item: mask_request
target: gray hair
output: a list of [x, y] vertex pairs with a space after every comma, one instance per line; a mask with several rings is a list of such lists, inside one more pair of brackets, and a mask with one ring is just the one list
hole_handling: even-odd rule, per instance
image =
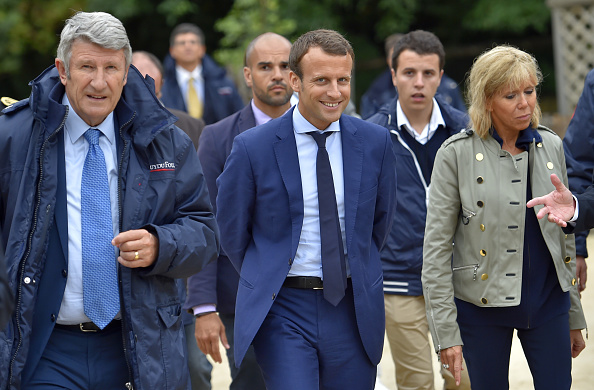
[[63, 62], [67, 77], [70, 77], [69, 64], [72, 52], [72, 44], [77, 40], [82, 40], [96, 44], [106, 49], [119, 50], [123, 49], [127, 68], [132, 63], [132, 51], [126, 31], [121, 21], [110, 14], [102, 12], [78, 12], [66, 21], [60, 37], [60, 42], [57, 51], [57, 58]]

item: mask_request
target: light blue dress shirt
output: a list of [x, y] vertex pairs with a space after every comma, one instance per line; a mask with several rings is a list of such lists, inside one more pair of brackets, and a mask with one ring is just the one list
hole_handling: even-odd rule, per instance
[[184, 101], [186, 107], [188, 107], [188, 101], [187, 103], [188, 93], [188, 83], [191, 77], [193, 80], [194, 87], [197, 92], [199, 96], [198, 96], [204, 108], [205, 95], [205, 91], [204, 80], [202, 76], [202, 65], [198, 65], [194, 70], [190, 72], [178, 65], [176, 65], [176, 75], [177, 79]]
[[[287, 276], [314, 276], [322, 278], [321, 247], [318, 198], [316, 167], [316, 159], [318, 147], [314, 139], [307, 132], [319, 130], [302, 116], [297, 105], [293, 112], [293, 123], [301, 175], [304, 210], [303, 224], [297, 250], [294, 261]], [[349, 275], [345, 229], [344, 181], [343, 168], [342, 143], [341, 139], [339, 121], [331, 123], [325, 132], [330, 131], [335, 133], [326, 138], [326, 148], [328, 152], [332, 171], [344, 250], [347, 269], [347, 275]]]
[[[91, 321], [84, 313], [83, 300], [82, 269], [81, 218], [81, 184], [83, 167], [89, 145], [83, 135], [90, 127], [79, 117], [70, 104], [65, 93], [61, 103], [69, 107], [65, 125], [64, 138], [68, 225], [68, 276], [65, 290], [58, 316], [57, 323], [68, 325]], [[111, 209], [114, 238], [119, 232], [119, 217], [117, 187], [118, 178], [117, 167], [117, 155], [113, 113], [110, 113], [100, 125], [93, 127], [100, 130], [104, 136], [100, 137], [99, 144], [105, 156], [110, 191]], [[114, 246], [114, 255], [118, 249]], [[116, 318], [120, 318], [119, 312]]]

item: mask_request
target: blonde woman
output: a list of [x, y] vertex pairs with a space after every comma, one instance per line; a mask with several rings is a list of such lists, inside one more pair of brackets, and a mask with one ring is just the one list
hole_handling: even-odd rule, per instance
[[569, 389], [571, 385], [571, 356], [576, 357], [585, 346], [581, 332], [586, 326], [575, 282], [574, 240], [572, 235], [566, 236], [558, 225], [537, 220], [534, 210], [526, 208], [526, 200], [549, 193], [554, 187], [548, 177], [554, 172], [568, 184], [561, 140], [555, 133], [539, 125], [541, 113], [537, 100], [537, 87], [543, 78], [536, 61], [531, 55], [510, 46], [498, 46], [478, 56], [470, 72], [468, 86], [470, 128], [447, 140], [437, 154], [431, 182], [424, 246], [424, 260], [422, 277], [428, 320], [437, 351], [445, 368], [450, 370], [458, 381], [460, 375], [463, 347], [473, 390], [508, 389], [509, 358], [513, 333], [516, 329], [534, 379], [535, 389]]

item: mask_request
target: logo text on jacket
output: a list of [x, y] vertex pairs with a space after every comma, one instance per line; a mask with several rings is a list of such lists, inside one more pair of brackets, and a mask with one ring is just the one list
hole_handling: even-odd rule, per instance
[[167, 171], [174, 171], [175, 169], [175, 163], [170, 163], [172, 162], [165, 161], [165, 162], [157, 164], [151, 164], [150, 167], [150, 172]]

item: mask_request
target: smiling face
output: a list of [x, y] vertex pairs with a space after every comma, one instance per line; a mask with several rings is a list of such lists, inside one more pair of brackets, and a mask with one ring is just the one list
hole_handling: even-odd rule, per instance
[[537, 100], [535, 83], [530, 82], [526, 82], [518, 88], [503, 88], [487, 101], [487, 108], [491, 115], [492, 122], [494, 127], [501, 136], [512, 132], [516, 133], [527, 128], [530, 124]]
[[63, 62], [57, 59], [55, 63], [60, 75], [60, 79], [65, 88], [68, 99], [75, 112], [91, 127], [99, 125], [115, 108], [120, 98], [123, 88], [126, 83], [128, 70], [125, 60], [124, 49], [118, 50], [107, 49], [95, 44], [82, 40], [76, 40], [72, 45], [72, 52], [70, 60], [70, 76], [67, 75]]
[[422, 115], [430, 116], [432, 109], [432, 100], [435, 95], [440, 83], [443, 72], [440, 68], [440, 62], [438, 54], [432, 54], [420, 55], [413, 51], [408, 49], [401, 52], [398, 57], [398, 62], [397, 69], [392, 69], [392, 78], [394, 86], [397, 87], [400, 103], [405, 114], [409, 117], [421, 114]]
[[292, 71], [290, 75], [292, 88], [299, 93], [298, 109], [305, 118], [318, 129], [324, 130], [333, 122], [338, 120], [348, 104], [350, 97], [350, 86], [353, 61], [350, 55], [330, 55], [318, 47], [311, 47], [301, 60], [300, 64], [303, 74], [302, 80]]

